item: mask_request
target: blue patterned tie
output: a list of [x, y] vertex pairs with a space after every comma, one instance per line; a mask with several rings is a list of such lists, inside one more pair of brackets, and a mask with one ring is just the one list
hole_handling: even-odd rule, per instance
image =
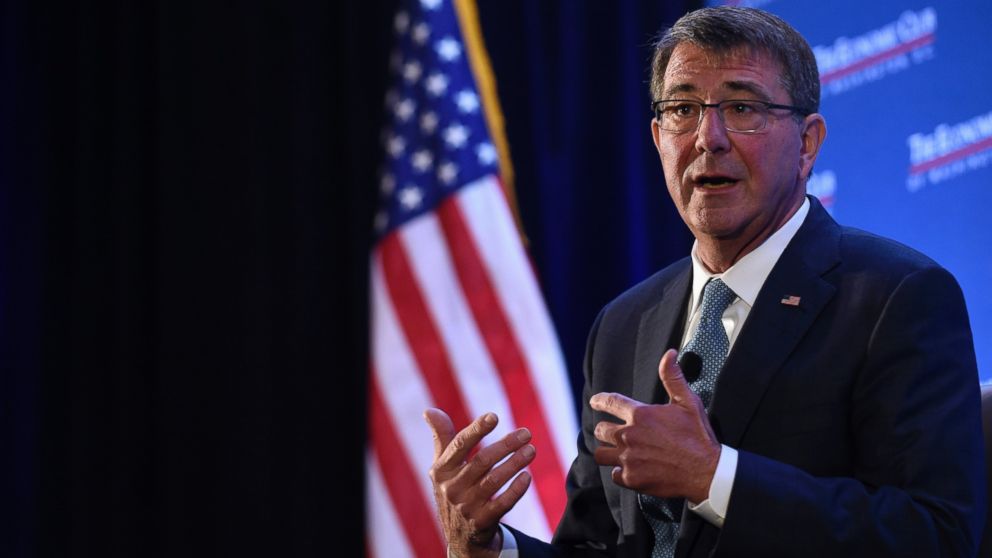
[[[698, 378], [689, 384], [691, 388], [700, 398], [708, 411], [711, 402], [717, 378], [726, 358], [729, 347], [729, 340], [722, 323], [722, 315], [737, 295], [719, 279], [711, 279], [704, 287], [702, 297], [699, 322], [690, 340], [681, 352], [692, 351], [702, 358], [702, 369]], [[652, 551], [652, 558], [673, 558], [680, 524], [683, 500], [679, 498], [664, 499], [641, 494], [639, 499], [642, 510], [655, 535], [655, 544]]]

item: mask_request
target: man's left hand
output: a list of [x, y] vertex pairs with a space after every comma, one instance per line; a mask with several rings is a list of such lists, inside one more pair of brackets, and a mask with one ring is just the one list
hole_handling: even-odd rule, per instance
[[678, 352], [670, 350], [664, 354], [659, 365], [659, 377], [670, 398], [670, 403], [662, 405], [652, 405], [639, 402], [617, 393], [598, 393], [589, 400], [592, 409], [610, 414], [622, 420], [623, 424], [603, 421], [596, 424], [594, 435], [603, 444], [595, 450], [594, 459], [600, 465], [613, 465], [612, 478], [615, 483], [642, 493], [664, 498], [681, 497], [698, 504], [708, 498], [709, 488], [720, 456], [721, 446], [717, 440], [700, 399], [690, 388], [676, 360]]

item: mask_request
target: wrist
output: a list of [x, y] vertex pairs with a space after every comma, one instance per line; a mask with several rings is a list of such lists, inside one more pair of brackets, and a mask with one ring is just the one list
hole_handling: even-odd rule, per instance
[[501, 552], [503, 545], [503, 541], [502, 530], [498, 525], [495, 533], [490, 542], [488, 546], [488, 550], [495, 551], [497, 554]]
[[716, 443], [715, 446], [704, 461], [702, 467], [700, 467], [696, 485], [693, 491], [687, 498], [692, 502], [697, 504], [709, 499], [710, 489], [716, 473], [722, 450], [722, 445]]
[[497, 526], [496, 530], [488, 542], [483, 542], [477, 539], [473, 540], [471, 539], [466, 543], [462, 545], [454, 546], [449, 543], [447, 553], [447, 558], [498, 558], [502, 550], [503, 542], [502, 529]]

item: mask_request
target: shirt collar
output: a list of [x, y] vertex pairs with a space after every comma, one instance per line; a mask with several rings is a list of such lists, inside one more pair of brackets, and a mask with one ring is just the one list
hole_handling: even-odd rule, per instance
[[750, 307], [752, 307], [762, 286], [779, 258], [806, 218], [810, 205], [808, 199], [804, 199], [803, 203], [793, 216], [781, 227], [760, 245], [739, 260], [722, 274], [714, 274], [708, 271], [697, 255], [697, 243], [694, 242], [691, 252], [693, 272], [692, 292], [690, 302], [690, 316], [700, 302], [703, 288], [709, 279], [715, 277], [720, 278], [741, 299]]

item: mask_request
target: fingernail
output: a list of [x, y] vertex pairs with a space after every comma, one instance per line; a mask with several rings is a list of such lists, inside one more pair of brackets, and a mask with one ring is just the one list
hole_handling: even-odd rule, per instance
[[525, 458], [529, 459], [534, 456], [536, 451], [534, 447], [530, 445], [528, 445], [521, 449], [521, 453]]
[[517, 439], [522, 442], [525, 442], [531, 439], [531, 434], [529, 430], [524, 428], [517, 432]]
[[496, 415], [492, 413], [488, 413], [484, 416], [483, 420], [486, 425], [491, 426], [495, 425], [497, 421]]

